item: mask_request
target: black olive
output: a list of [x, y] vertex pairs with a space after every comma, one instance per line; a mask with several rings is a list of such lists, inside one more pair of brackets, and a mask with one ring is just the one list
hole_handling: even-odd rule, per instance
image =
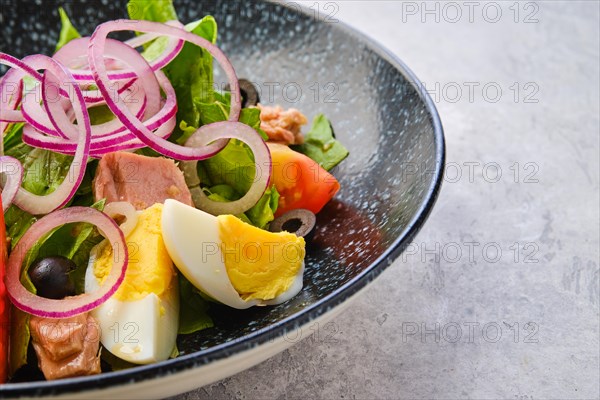
[[[253, 83], [245, 79], [238, 79], [242, 101], [242, 107], [244, 108], [257, 105], [261, 101], [257, 90]], [[231, 89], [229, 84], [225, 85], [225, 90], [230, 91]]]
[[74, 285], [68, 273], [77, 268], [73, 261], [63, 256], [50, 256], [38, 260], [29, 268], [28, 273], [32, 283], [36, 287], [38, 296], [51, 299], [61, 299], [68, 296], [72, 296], [76, 294]]
[[315, 214], [308, 210], [304, 209], [295, 209], [286, 213], [272, 221], [269, 228], [271, 232], [278, 232], [285, 231], [296, 234], [298, 236], [307, 237], [314, 229], [316, 222], [316, 218]]

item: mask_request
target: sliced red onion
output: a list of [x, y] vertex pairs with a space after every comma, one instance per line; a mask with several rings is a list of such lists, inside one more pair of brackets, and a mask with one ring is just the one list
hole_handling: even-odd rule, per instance
[[[111, 81], [111, 96], [116, 99], [127, 90], [132, 87], [130, 94], [138, 95], [145, 92], [148, 105], [144, 120], [158, 112], [160, 99], [158, 85], [155, 79], [150, 80], [154, 72], [153, 67], [145, 61], [139, 62], [139, 53], [133, 48], [122, 42], [111, 39], [107, 39], [104, 57], [114, 62], [122, 62], [121, 64], [131, 68], [130, 60], [134, 60], [137, 64], [126, 73], [127, 76], [119, 77], [109, 73]], [[70, 42], [52, 57], [65, 65], [72, 65], [72, 58], [76, 55], [85, 57], [89, 46], [90, 37], [76, 39]], [[87, 104], [104, 103], [106, 98], [97, 90], [83, 91]], [[82, 79], [82, 71], [72, 70], [72, 72], [79, 83], [84, 84], [94, 83], [93, 78], [89, 71], [85, 72], [87, 77]], [[123, 100], [129, 107], [131, 102], [137, 99], [126, 96]], [[143, 77], [143, 82], [137, 80]]]
[[110, 109], [144, 144], [163, 155], [180, 160], [199, 160], [208, 158], [220, 151], [226, 145], [227, 141], [223, 140], [201, 148], [192, 148], [181, 146], [157, 137], [148, 130], [141, 121], [131, 114], [127, 108], [122, 105], [120, 101], [114, 101], [110, 96], [108, 88], [110, 80], [105, 63], [104, 53], [107, 42], [107, 36], [110, 32], [119, 31], [131, 31], [153, 33], [174, 37], [190, 42], [207, 50], [221, 65], [229, 79], [232, 90], [232, 97], [229, 120], [238, 121], [241, 107], [241, 100], [238, 80], [232, 65], [224, 54], [219, 48], [203, 38], [182, 29], [159, 23], [143, 21], [119, 20], [104, 23], [97, 27], [90, 40], [89, 57], [89, 63], [98, 87], [105, 98]]
[[231, 214], [237, 215], [246, 211], [252, 207], [260, 200], [270, 183], [271, 169], [271, 157], [267, 145], [258, 133], [251, 127], [242, 123], [225, 121], [226, 122], [218, 122], [203, 126], [192, 135], [184, 145], [189, 146], [205, 146], [214, 141], [222, 138], [237, 139], [247, 144], [254, 155], [255, 169], [256, 169], [254, 181], [247, 193], [239, 200], [228, 202], [219, 202], [209, 199], [200, 187], [200, 180], [197, 173], [197, 161], [190, 161], [181, 163], [184, 176], [192, 194], [192, 198], [197, 208], [214, 215]]
[[[72, 112], [71, 104], [67, 98], [61, 98], [59, 102], [52, 98], [48, 105], [42, 106], [37, 99], [43, 98], [46, 102], [48, 94], [42, 95], [42, 85], [37, 85], [34, 89], [26, 93], [24, 98], [22, 110], [26, 122], [40, 132], [48, 135], [65, 139], [71, 139], [62, 134], [63, 129], [59, 130], [55, 129], [57, 125], [63, 127], [72, 125], [75, 120], [75, 116]], [[112, 120], [98, 125], [92, 125], [92, 138], [93, 142], [97, 138], [117, 134], [126, 130], [121, 122], [116, 118]], [[138, 118], [142, 118], [146, 110], [146, 99], [142, 91], [130, 92], [128, 88], [125, 92], [128, 97], [128, 105]], [[62, 118], [61, 122], [52, 122], [51, 116], [56, 113], [57, 107], [62, 107], [63, 110], [67, 109], [67, 118]], [[70, 128], [71, 135], [76, 135], [75, 128]], [[96, 102], [91, 106], [100, 106], [103, 102]], [[64, 114], [59, 109], [59, 115]], [[133, 138], [136, 136], [129, 134]]]
[[[30, 90], [26, 91], [23, 97], [22, 108], [22, 112], [25, 122], [37, 129], [49, 135], [59, 137], [68, 138], [62, 130], [57, 130], [48, 116], [47, 112], [43, 109], [40, 102], [41, 98], [41, 85], [36, 85], [36, 87]], [[62, 98], [58, 101], [63, 108], [68, 99]]]
[[[30, 314], [46, 318], [68, 318], [92, 310], [105, 302], [116, 292], [124, 279], [128, 262], [128, 253], [124, 234], [110, 217], [95, 209], [83, 207], [71, 207], [48, 214], [33, 224], [22, 237], [8, 259], [6, 281], [6, 288], [10, 299], [15, 306], [21, 310]], [[54, 228], [73, 222], [86, 222], [95, 225], [112, 246], [114, 257], [114, 263], [104, 283], [97, 291], [57, 300], [43, 298], [27, 291], [20, 281], [21, 270], [24, 259], [29, 250], [35, 245], [37, 241]]]
[[[92, 135], [90, 151], [90, 156], [98, 158], [107, 152], [136, 149], [146, 147], [137, 137], [127, 130], [119, 121], [115, 119], [105, 124], [92, 126]], [[155, 73], [162, 90], [167, 96], [160, 111], [144, 123], [158, 137], [167, 139], [173, 131], [176, 125], [177, 104], [175, 91], [170, 82], [161, 70]], [[78, 143], [71, 140], [55, 136], [46, 136], [42, 133], [52, 134], [48, 127], [39, 128], [39, 123], [34, 120], [34, 124], [24, 126], [23, 141], [30, 146], [38, 147], [65, 154], [74, 154]], [[41, 115], [40, 118], [47, 118], [40, 105], [36, 103], [36, 107], [28, 106], [28, 110], [33, 110]], [[118, 127], [118, 129], [109, 132], [107, 126], [111, 128]], [[144, 95], [140, 90], [137, 95]], [[146, 108], [144, 103], [142, 110]], [[141, 117], [138, 112], [137, 118]]]
[[[56, 132], [64, 134], [69, 139], [74, 140], [78, 137], [79, 133], [77, 126], [72, 124], [66, 110], [69, 106], [68, 103], [68, 99], [64, 99], [60, 94], [61, 84], [60, 80], [56, 77], [48, 70], [46, 70], [43, 77], [41, 88], [43, 106], [50, 121]], [[55, 89], [54, 97], [50, 98], [52, 88]]]
[[[9, 123], [23, 122], [24, 118], [21, 112], [18, 108], [22, 99], [23, 83], [18, 74], [19, 70], [11, 69], [0, 82], [0, 123]], [[0, 133], [4, 132], [4, 125], [0, 124]]]
[[[125, 41], [124, 43], [133, 48], [137, 48], [149, 43], [163, 35], [159, 33], [145, 33], [140, 35], [139, 35]], [[183, 24], [177, 20], [166, 21], [165, 24], [183, 29], [185, 28]], [[177, 41], [183, 45], [185, 41]]]
[[2, 180], [3, 184], [2, 190], [0, 190], [2, 194], [2, 208], [4, 213], [12, 203], [22, 182], [23, 176], [23, 169], [21, 163], [15, 158], [8, 156], [0, 156], [0, 175], [4, 175]]
[[40, 69], [44, 69], [58, 80], [72, 86], [74, 110], [78, 124], [78, 146], [66, 177], [55, 191], [45, 196], [38, 196], [20, 187], [13, 202], [20, 208], [34, 215], [46, 214], [67, 204], [74, 195], [83, 179], [89, 154], [91, 139], [91, 124], [81, 91], [68, 71], [60, 64], [51, 58], [44, 56], [39, 56]]
[[[73, 62], [79, 59], [87, 53], [90, 37], [86, 37], [73, 40], [61, 48], [53, 57], [71, 68]], [[150, 61], [149, 65], [153, 71], [158, 71], [171, 62], [180, 52], [184, 45], [184, 41], [175, 38], [168, 41], [162, 54]], [[150, 42], [161, 35], [157, 33], [149, 33], [129, 40], [125, 42], [118, 42], [130, 48], [134, 49]], [[136, 78], [138, 76], [135, 71], [128, 69], [108, 73], [108, 76], [111, 81]], [[91, 70], [75, 69], [71, 71], [75, 79], [82, 81], [93, 82], [94, 78]], [[166, 23], [183, 30], [183, 25], [177, 21], [171, 21]]]
[[[42, 75], [33, 68], [27, 64], [26, 59], [33, 60], [35, 56], [29, 56], [22, 60], [20, 60], [12, 56], [2, 52], [0, 52], [0, 63], [15, 69], [21, 70], [35, 79], [41, 82]], [[3, 83], [5, 80], [3, 78]]]
[[110, 217], [114, 219], [117, 217], [121, 216], [125, 217], [125, 221], [121, 223], [119, 227], [122, 231], [124, 236], [127, 237], [136, 226], [138, 221], [138, 213], [135, 208], [131, 203], [127, 202], [112, 202], [107, 204], [104, 208], [103, 212]]
[[[155, 74], [161, 89], [166, 94], [166, 98], [159, 112], [155, 113], [151, 118], [147, 119], [144, 123], [149, 130], [154, 130], [160, 128], [169, 120], [176, 116], [177, 110], [177, 103], [175, 90], [168, 79], [162, 71], [157, 71]], [[92, 126], [93, 143], [97, 137], [110, 136], [127, 130], [125, 126], [117, 119], [110, 122], [121, 127], [118, 130], [110, 131], [107, 126], [101, 125]], [[146, 99], [145, 92], [136, 86], [136, 90], [127, 101], [135, 103], [140, 102], [140, 97], [143, 96], [144, 106], [144, 111], [146, 107], [145, 103]], [[140, 143], [136, 136], [130, 133], [126, 137], [133, 139]], [[142, 115], [136, 114], [136, 118], [141, 119]], [[160, 135], [160, 137], [165, 137], [165, 135]], [[134, 108], [131, 109], [133, 113]]]
[[[103, 123], [102, 124], [92, 125], [92, 140], [117, 134], [126, 130], [126, 129], [117, 118]], [[131, 101], [129, 102], [132, 112], [139, 118], [143, 118], [147, 108], [147, 100], [143, 93], [138, 93], [134, 90], [128, 95]], [[103, 105], [100, 102], [96, 106]], [[128, 93], [129, 89], [124, 92]], [[71, 117], [71, 123], [73, 122]]]
[[[176, 94], [168, 79], [161, 71], [153, 73], [145, 60], [139, 57], [136, 51], [120, 42], [109, 40], [107, 44], [108, 54], [126, 62], [133, 57], [138, 57], [134, 63], [134, 70], [141, 75], [145, 76], [144, 87], [137, 85], [135, 94], [126, 100], [127, 105], [133, 102], [132, 112], [137, 111], [136, 117], [141, 118], [140, 112], [144, 110], [148, 111], [146, 104], [148, 98], [152, 99], [154, 111], [160, 106], [160, 88], [165, 93], [167, 97], [159, 112], [155, 113], [145, 124], [150, 130], [159, 129], [154, 133], [157, 137], [164, 138], [168, 137], [175, 127], [175, 118], [177, 110]], [[67, 119], [63, 110], [63, 105], [46, 97], [48, 93], [42, 89], [42, 96], [46, 109], [46, 113], [35, 99], [40, 98], [38, 93], [32, 93], [33, 99], [25, 102], [24, 114], [34, 129], [25, 126], [23, 139], [27, 144], [66, 154], [74, 154], [77, 143], [72, 138], [77, 135], [73, 124], [73, 118]], [[126, 150], [144, 147], [137, 137], [130, 132], [126, 132], [126, 128], [119, 120], [115, 119], [104, 124], [92, 126], [92, 139], [90, 155], [99, 156], [109, 151]], [[70, 139], [58, 137], [56, 126], [61, 127], [69, 135]], [[49, 74], [43, 78], [43, 83], [52, 78]], [[144, 89], [151, 91], [152, 95], [147, 96]], [[44, 136], [40, 132], [45, 133], [54, 137]], [[58, 82], [54, 81], [52, 86], [56, 87]], [[54, 115], [61, 120], [54, 121]], [[140, 108], [138, 104], [144, 102]]]
[[[29, 75], [37, 80], [41, 80], [41, 75], [35, 69], [31, 68], [25, 60], [21, 61], [10, 55], [0, 52], [0, 64], [11, 67], [0, 83], [0, 122], [7, 122], [11, 123], [24, 122], [24, 118], [21, 111], [17, 110], [17, 103], [15, 103], [13, 97], [8, 91], [17, 84], [19, 93], [22, 89], [22, 80], [25, 75]], [[18, 94], [18, 101], [21, 102], [21, 94]], [[13, 102], [11, 105], [11, 98]]]
[[[104, 103], [104, 98], [101, 94], [97, 88], [92, 90], [90, 89], [82, 91], [86, 104], [91, 105], [95, 105], [98, 103]], [[117, 85], [117, 93], [121, 94], [133, 86], [137, 80], [138, 79], [131, 79], [126, 81], [115, 81], [114, 84]]]
[[[37, 147], [69, 155], [74, 155], [78, 144], [59, 138], [47, 136], [42, 134], [29, 125], [25, 125], [23, 129], [23, 142], [33, 147]], [[120, 151], [133, 150], [145, 147], [145, 145], [136, 139], [130, 139], [129, 133], [124, 132], [113, 136], [93, 140], [90, 149], [89, 156], [96, 158], [100, 158], [105, 154], [111, 152]], [[162, 124], [154, 133], [156, 135], [165, 139], [169, 137], [176, 125], [176, 118], [173, 116]]]
[[[132, 70], [132, 76], [126, 78], [136, 78], [136, 91], [143, 91], [146, 97], [148, 103], [144, 119], [145, 120], [157, 113], [160, 109], [160, 87], [154, 72], [148, 62], [134, 49], [119, 41], [111, 39], [106, 39], [104, 51], [104, 57], [109, 57], [116, 60], [122, 61], [127, 64]], [[108, 91], [104, 92], [100, 90], [104, 98], [107, 103], [112, 100], [122, 102], [123, 107], [127, 107], [128, 98], [122, 98], [119, 94], [117, 90]], [[87, 44], [83, 52], [88, 48]], [[87, 42], [91, 44], [88, 38]]]

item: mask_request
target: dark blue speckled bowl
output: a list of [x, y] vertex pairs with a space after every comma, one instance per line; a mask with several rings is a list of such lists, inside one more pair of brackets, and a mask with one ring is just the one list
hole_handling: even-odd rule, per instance
[[[334, 172], [343, 187], [337, 197], [318, 216], [317, 232], [309, 244], [304, 287], [300, 295], [283, 305], [239, 311], [217, 306], [210, 309], [217, 327], [179, 338], [180, 357], [162, 363], [96, 376], [58, 381], [0, 385], [0, 398], [50, 396], [73, 398], [122, 397], [126, 398], [159, 397], [176, 394], [227, 376], [263, 360], [290, 345], [282, 338], [310, 322], [330, 317], [393, 262], [424, 223], [433, 206], [440, 187], [444, 160], [444, 141], [441, 123], [432, 101], [420, 87], [418, 80], [406, 66], [372, 41], [342, 24], [319, 20], [295, 7], [266, 3], [222, 1], [174, 0], [182, 21], [188, 22], [212, 13], [220, 25], [219, 44], [232, 61], [239, 75], [257, 83], [262, 92], [261, 101], [300, 109], [311, 118], [323, 111], [332, 121], [338, 138], [349, 148], [351, 155]], [[58, 36], [59, 24], [57, 5], [63, 5], [84, 34], [91, 34], [97, 22], [125, 17], [125, 0], [79, 0], [75, 2], [50, 0], [0, 0], [0, 50], [20, 57], [34, 53], [51, 54]]]

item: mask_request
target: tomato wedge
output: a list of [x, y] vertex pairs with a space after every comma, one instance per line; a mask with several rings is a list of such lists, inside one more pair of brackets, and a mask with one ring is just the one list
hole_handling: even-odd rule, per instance
[[301, 208], [309, 210], [316, 214], [326, 205], [340, 189], [340, 184], [333, 176], [312, 159], [301, 153], [295, 151], [284, 145], [273, 143], [267, 143], [271, 154], [272, 162], [272, 181], [275, 185], [280, 196], [276, 217], [281, 215], [291, 210]]
[[[10, 307], [5, 285], [4, 282], [6, 270], [7, 248], [7, 244], [5, 228], [4, 213], [0, 214], [0, 384], [6, 382], [7, 378], [8, 358], [9, 319]], [[0, 204], [1, 202], [1, 193], [0, 195]]]

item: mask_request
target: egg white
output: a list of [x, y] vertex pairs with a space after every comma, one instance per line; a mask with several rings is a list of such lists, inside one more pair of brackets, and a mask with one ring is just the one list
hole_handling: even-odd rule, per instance
[[235, 289], [228, 276], [221, 251], [221, 243], [217, 218], [212, 215], [174, 200], [168, 199], [164, 204], [162, 216], [162, 230], [164, 243], [171, 258], [182, 273], [194, 286], [218, 302], [237, 309], [246, 309], [253, 306], [280, 304], [294, 297], [301, 291], [303, 284], [304, 262], [290, 288], [284, 293], [273, 299], [265, 301], [257, 299], [245, 301]]
[[[175, 277], [168, 289], [159, 296], [155, 293], [151, 293], [141, 299], [132, 301], [122, 301], [112, 297], [91, 312], [93, 317], [97, 320], [100, 327], [100, 341], [105, 348], [116, 356], [126, 361], [137, 364], [147, 364], [165, 360], [171, 356], [175, 347], [179, 321], [179, 300], [178, 281]], [[93, 251], [86, 271], [85, 282], [85, 291], [89, 292], [99, 289], [99, 284], [94, 274], [94, 264], [97, 252]]]

